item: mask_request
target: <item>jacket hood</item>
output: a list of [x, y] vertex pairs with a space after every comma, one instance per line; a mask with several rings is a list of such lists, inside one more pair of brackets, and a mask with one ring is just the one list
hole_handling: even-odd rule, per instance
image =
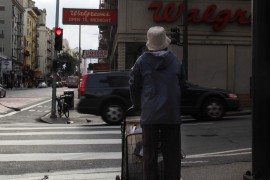
[[158, 51], [154, 52], [147, 52], [144, 54], [146, 62], [157, 70], [165, 69], [172, 63], [173, 57], [172, 53], [169, 51]]

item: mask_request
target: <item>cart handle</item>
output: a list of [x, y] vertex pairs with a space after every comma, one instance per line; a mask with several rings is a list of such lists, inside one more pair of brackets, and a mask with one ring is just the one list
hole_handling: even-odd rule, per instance
[[126, 116], [139, 116], [140, 115], [140, 111], [135, 110], [134, 106], [131, 106], [131, 107], [127, 109], [126, 114]]

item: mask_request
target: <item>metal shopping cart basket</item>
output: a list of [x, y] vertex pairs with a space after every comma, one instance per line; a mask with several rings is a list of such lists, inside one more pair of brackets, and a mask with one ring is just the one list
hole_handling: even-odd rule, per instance
[[[143, 178], [143, 159], [142, 138], [142, 132], [140, 124], [140, 119], [137, 117], [131, 117], [124, 119], [124, 120], [121, 125], [122, 150], [121, 176], [117, 175], [115, 180], [142, 180]], [[164, 167], [163, 163], [163, 159], [161, 154], [160, 153], [158, 158], [159, 174], [159, 180], [163, 180], [162, 177], [164, 177], [163, 172]], [[182, 151], [181, 158], [185, 158], [185, 155]]]
[[121, 174], [121, 178], [118, 174], [116, 177], [116, 180], [142, 180], [143, 173], [142, 156], [140, 152], [142, 149], [142, 133], [140, 130], [140, 120], [133, 117], [132, 118], [128, 118], [123, 121], [121, 125], [122, 150], [122, 157]]

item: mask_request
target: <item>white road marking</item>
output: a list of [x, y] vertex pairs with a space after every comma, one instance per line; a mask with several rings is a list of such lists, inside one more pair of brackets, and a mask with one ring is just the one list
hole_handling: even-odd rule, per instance
[[1, 133], [0, 131], [0, 136], [15, 136], [32, 135], [90, 135], [99, 134], [97, 135], [104, 134], [121, 134], [121, 132], [119, 131], [69, 131], [65, 131], [49, 132], [40, 132], [34, 131], [36, 132], [17, 132], [5, 133]]
[[[99, 126], [77, 125], [73, 125], [59, 124], [54, 124], [53, 126], [49, 124], [47, 125], [44, 124], [36, 126], [38, 125], [36, 124], [31, 124], [23, 123], [25, 124], [20, 124], [12, 125], [12, 126], [4, 124], [4, 126], [2, 125], [0, 125], [0, 131], [3, 130], [21, 130], [19, 131], [26, 130], [44, 130], [61, 129], [90, 129], [88, 130], [95, 129], [105, 129], [103, 128], [110, 129], [119, 129], [120, 131], [120, 127], [118, 126]], [[30, 127], [22, 127], [23, 125], [26, 126], [32, 126]], [[18, 126], [20, 127], [17, 127]]]
[[251, 154], [251, 148], [247, 148], [243, 149], [238, 149], [234, 150], [224, 151], [209, 153], [200, 154], [190, 155], [186, 155], [186, 158], [195, 158], [212, 157], [216, 157], [229, 156], [242, 155]]
[[65, 139], [61, 140], [1, 140], [0, 143], [1, 146], [16, 145], [55, 145], [79, 145], [88, 144], [86, 145], [93, 144], [121, 144], [121, 139]]
[[44, 101], [34, 105], [21, 109], [21, 111], [16, 111], [8, 113], [9, 114], [0, 115], [0, 118], [4, 117], [11, 116], [20, 112], [28, 110], [32, 108], [40, 105], [48, 102], [52, 100], [47, 100], [45, 101]]
[[121, 169], [120, 167], [118, 168], [101, 168], [91, 169], [75, 170], [61, 171], [42, 173], [31, 173], [19, 175], [0, 175], [0, 179], [11, 180], [15, 180], [13, 179], [20, 180], [34, 180], [41, 179], [46, 175], [47, 175], [49, 179], [66, 180], [72, 180], [76, 179], [85, 180], [110, 180], [115, 179], [116, 175], [121, 175]]
[[87, 153], [30, 153], [10, 154], [0, 154], [0, 162], [5, 162], [18, 161], [22, 162], [35, 161], [59, 161], [78, 160], [94, 160], [115, 159], [119, 159], [123, 158], [121, 152], [104, 152], [98, 153], [94, 152], [91, 152]]
[[202, 163], [206, 163], [210, 161], [186, 161], [186, 162], [182, 160], [181, 159], [181, 164], [191, 164]]

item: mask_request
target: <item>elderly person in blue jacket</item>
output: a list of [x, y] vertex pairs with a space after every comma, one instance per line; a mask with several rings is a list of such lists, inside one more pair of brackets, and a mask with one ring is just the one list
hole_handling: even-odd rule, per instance
[[157, 161], [158, 157], [158, 142], [161, 141], [161, 147], [164, 163], [164, 172], [165, 180], [180, 180], [181, 162], [180, 156], [181, 152], [180, 126], [181, 122], [181, 114], [180, 110], [181, 102], [181, 90], [185, 83], [185, 78], [181, 61], [171, 52], [167, 49], [171, 41], [167, 36], [164, 27], [156, 26], [150, 28], [147, 33], [147, 41], [146, 45], [149, 51], [144, 53], [138, 58], [133, 67], [131, 72], [129, 84], [130, 84], [131, 101], [135, 110], [141, 113], [141, 123], [143, 135], [144, 180], [158, 180], [158, 165]]

